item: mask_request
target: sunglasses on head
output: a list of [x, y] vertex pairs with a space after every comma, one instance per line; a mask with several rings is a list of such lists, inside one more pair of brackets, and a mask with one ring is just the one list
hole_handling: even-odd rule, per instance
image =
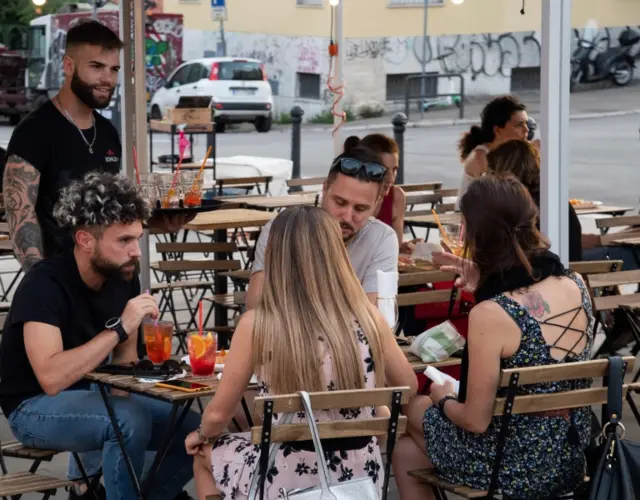
[[384, 180], [386, 173], [386, 169], [381, 165], [373, 163], [365, 163], [355, 159], [343, 157], [334, 162], [331, 168], [332, 171], [338, 170], [345, 175], [354, 176], [358, 174], [363, 168], [366, 175], [370, 180], [377, 182], [381, 182]]

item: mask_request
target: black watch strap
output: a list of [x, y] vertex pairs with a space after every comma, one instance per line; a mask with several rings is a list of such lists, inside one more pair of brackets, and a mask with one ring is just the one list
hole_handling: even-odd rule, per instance
[[119, 339], [119, 343], [122, 343], [128, 340], [129, 336], [123, 326], [121, 318], [112, 318], [106, 323], [105, 327], [114, 331], [118, 334]]
[[444, 415], [444, 408], [447, 401], [452, 400], [457, 401], [456, 397], [452, 395], [447, 395], [440, 399], [438, 403], [438, 407], [441, 413]]

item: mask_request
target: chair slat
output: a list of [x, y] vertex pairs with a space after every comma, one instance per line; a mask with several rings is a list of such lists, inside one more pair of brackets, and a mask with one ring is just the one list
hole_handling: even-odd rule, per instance
[[409, 286], [445, 282], [454, 280], [456, 274], [442, 271], [425, 271], [423, 272], [400, 274], [399, 279], [399, 286]]
[[593, 301], [595, 310], [601, 312], [613, 310], [623, 305], [634, 306], [640, 306], [640, 293], [635, 294], [615, 295], [600, 297], [594, 297]]
[[629, 271], [623, 271], [598, 274], [593, 274], [587, 277], [590, 288], [603, 288], [607, 287], [634, 284], [640, 283], [640, 270], [633, 270]]
[[[523, 414], [547, 411], [585, 407], [607, 403], [607, 387], [603, 388], [594, 388], [549, 394], [520, 396], [516, 397], [513, 405], [512, 414]], [[500, 416], [504, 413], [506, 398], [497, 398], [494, 408], [493, 416]], [[628, 391], [628, 385], [623, 385], [623, 399]]]
[[430, 182], [426, 183], [406, 184], [397, 185], [406, 193], [413, 192], [428, 191], [432, 191], [439, 190], [442, 186], [442, 182]]
[[73, 484], [73, 481], [64, 480], [39, 474], [34, 474], [27, 472], [21, 472], [19, 473], [12, 473], [0, 476], [0, 497], [8, 497], [14, 495], [19, 495], [29, 493], [34, 493], [51, 490], [56, 490]]
[[227, 242], [228, 243], [187, 242], [183, 243], [179, 242], [168, 242], [164, 243], [156, 243], [156, 252], [161, 253], [235, 253], [237, 250], [237, 246], [235, 243]]
[[215, 180], [215, 184], [220, 187], [225, 186], [237, 185], [252, 184], [263, 184], [272, 181], [272, 176], [257, 176], [255, 177], [233, 178], [229, 178], [219, 179]]
[[322, 185], [326, 179], [325, 177], [315, 177], [311, 178], [305, 178], [293, 179], [286, 181], [288, 188], [297, 187]]
[[212, 270], [227, 271], [240, 270], [242, 266], [239, 261], [231, 260], [167, 260], [158, 262], [158, 270], [165, 272], [200, 271], [208, 271]]
[[611, 233], [605, 234], [600, 237], [601, 243], [604, 246], [608, 246], [612, 244], [615, 240], [625, 239], [636, 238], [640, 237], [640, 230], [636, 231], [622, 233], [621, 232], [615, 233]]
[[[393, 392], [402, 390], [402, 405], [409, 402], [409, 387], [397, 387], [395, 388], [382, 388], [359, 390], [349, 390], [309, 393], [312, 409], [316, 410], [320, 409], [324, 410], [346, 408], [357, 408], [369, 406], [391, 406]], [[271, 399], [274, 403], [273, 412], [278, 413], [291, 413], [305, 411], [302, 402], [298, 394], [261, 397], [255, 399], [254, 408], [257, 413], [264, 414], [264, 402]]]
[[584, 276], [585, 277], [591, 274], [610, 273], [622, 270], [623, 262], [622, 260], [605, 260], [601, 261], [581, 261], [571, 262], [569, 266], [571, 270]]
[[632, 215], [630, 216], [623, 216], [602, 218], [596, 220], [596, 225], [599, 229], [615, 227], [620, 227], [633, 226], [640, 225], [640, 215]]
[[444, 302], [450, 300], [451, 296], [451, 290], [436, 290], [432, 291], [428, 291], [411, 293], [401, 294], [397, 294], [397, 302], [398, 306], [406, 306]]
[[[386, 435], [389, 427], [389, 420], [386, 416], [363, 420], [340, 420], [320, 422], [317, 426], [320, 439], [373, 436]], [[307, 441], [312, 439], [311, 433], [307, 423], [300, 424], [280, 425], [272, 427], [271, 434], [271, 442], [275, 443], [291, 441]], [[253, 444], [261, 444], [262, 426], [252, 428], [251, 435]], [[401, 435], [406, 432], [407, 420], [405, 416], [398, 417], [398, 433]]]
[[[581, 362], [576, 362], [508, 369], [501, 370], [500, 387], [507, 387], [511, 376], [515, 373], [519, 373], [518, 385], [522, 386], [525, 385], [570, 380], [601, 377], [605, 376], [608, 369], [609, 362], [606, 358], [601, 360], [593, 360]], [[627, 363], [626, 373], [630, 373], [633, 369], [635, 361], [635, 357], [627, 356], [622, 359]]]
[[[407, 196], [406, 204], [411, 206], [418, 205], [438, 203], [442, 202], [442, 196], [438, 193], [433, 194], [413, 195]], [[408, 211], [409, 214], [414, 215], [412, 211]]]

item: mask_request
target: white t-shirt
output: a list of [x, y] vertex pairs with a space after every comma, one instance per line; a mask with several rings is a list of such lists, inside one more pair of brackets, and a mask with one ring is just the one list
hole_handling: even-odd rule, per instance
[[[366, 293], [377, 293], [377, 271], [392, 272], [397, 271], [399, 251], [397, 236], [392, 228], [376, 219], [371, 218], [348, 244], [347, 250], [352, 266]], [[265, 252], [270, 231], [273, 220], [264, 226], [256, 244], [255, 255], [251, 273], [264, 271], [264, 264]]]

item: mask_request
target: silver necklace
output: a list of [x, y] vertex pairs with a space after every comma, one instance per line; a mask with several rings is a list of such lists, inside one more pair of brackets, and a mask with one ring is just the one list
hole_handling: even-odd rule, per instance
[[91, 142], [88, 141], [80, 128], [75, 122], [71, 116], [62, 104], [58, 96], [56, 96], [56, 99], [61, 108], [69, 121], [76, 127], [80, 134], [83, 140], [88, 147], [90, 154], [93, 154], [93, 146], [96, 140], [97, 136], [95, 118], [92, 113], [93, 138]]

